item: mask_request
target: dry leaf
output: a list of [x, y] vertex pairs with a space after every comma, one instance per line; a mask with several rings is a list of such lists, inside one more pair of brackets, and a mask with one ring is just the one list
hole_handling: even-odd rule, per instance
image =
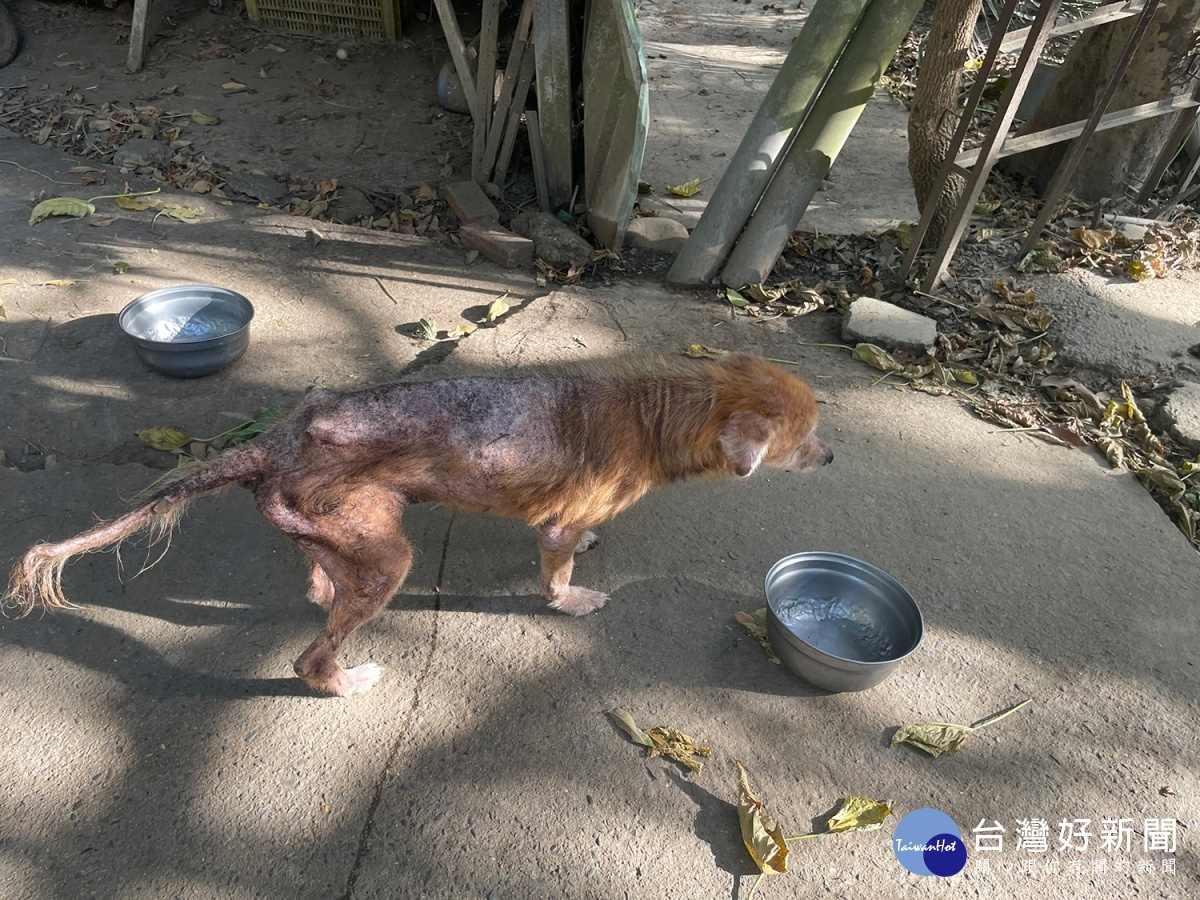
[[193, 437], [177, 429], [164, 426], [155, 426], [134, 433], [142, 443], [154, 449], [164, 451], [176, 451], [193, 441]]
[[130, 265], [127, 261], [119, 260], [113, 264], [115, 274], [123, 275], [129, 271]]
[[220, 123], [220, 118], [207, 115], [194, 108], [190, 115], [192, 121], [199, 125], [206, 126], [213, 126]]
[[767, 655], [769, 662], [781, 666], [781, 661], [775, 653], [769, 639], [766, 622], [767, 618], [767, 608], [763, 607], [753, 613], [747, 613], [739, 610], [735, 615], [736, 621], [740, 624], [761, 644]]
[[437, 191], [426, 182], [421, 182], [415, 198], [417, 202], [422, 202], [437, 200]]
[[840, 833], [880, 829], [884, 820], [891, 814], [890, 801], [881, 802], [861, 797], [851, 796], [842, 799], [839, 806], [826, 823], [827, 833]]
[[438, 328], [433, 320], [425, 318], [419, 320], [415, 332], [415, 336], [422, 340], [431, 341], [436, 341]]
[[116, 204], [119, 208], [134, 211], [144, 211], [151, 208], [133, 197], [127, 195], [123, 195], [116, 198]]
[[894, 747], [901, 743], [907, 743], [928, 753], [935, 758], [945, 752], [956, 753], [970, 735], [981, 728], [999, 721], [1014, 712], [1031, 703], [1032, 699], [1027, 699], [1000, 712], [985, 718], [969, 726], [950, 723], [926, 723], [901, 726], [893, 735], [889, 746]]
[[485, 322], [490, 324], [495, 322], [502, 316], [510, 310], [509, 306], [501, 296], [492, 301], [488, 306], [485, 317]]
[[692, 358], [703, 359], [720, 359], [731, 351], [711, 347], [701, 344], [692, 344], [683, 350], [683, 354]]
[[56, 279], [54, 280], [50, 280], [38, 283], [36, 286], [58, 286], [56, 287], [76, 285], [77, 281], [73, 279]]
[[1108, 231], [1095, 230], [1080, 226], [1069, 232], [1072, 238], [1090, 249], [1099, 249], [1109, 244], [1114, 236], [1114, 232]]
[[648, 735], [638, 727], [631, 714], [627, 710], [619, 708], [606, 711], [608, 715], [626, 732], [635, 743], [651, 749], [655, 744]]
[[747, 772], [739, 759], [737, 763], [739, 779], [738, 815], [744, 844], [761, 873], [785, 873], [789, 849], [781, 827], [778, 821], [764, 811], [762, 804], [749, 787]]
[[700, 179], [697, 178], [679, 185], [673, 186], [668, 186], [669, 193], [676, 196], [685, 197], [691, 197], [697, 194], [700, 190]]
[[711, 747], [696, 744], [693, 738], [673, 728], [660, 726], [648, 729], [645, 733], [653, 742], [653, 746], [647, 749], [647, 757], [665, 756], [679, 763], [695, 773], [701, 773], [703, 764], [697, 757], [711, 757]]
[[173, 203], [163, 203], [155, 207], [159, 210], [159, 214], [182, 220], [192, 219], [202, 214], [202, 210], [197, 208]]
[[477, 326], [467, 323], [461, 323], [453, 329], [447, 331], [447, 337], [452, 340], [460, 338], [470, 334], [475, 331]]
[[233, 93], [239, 92], [247, 90], [247, 85], [234, 80], [232, 80], [222, 84], [222, 88], [226, 91]]
[[31, 214], [29, 225], [34, 225], [49, 217], [60, 216], [67, 216], [79, 218], [88, 216], [95, 212], [95, 206], [90, 202], [76, 198], [66, 197], [59, 197], [45, 200], [35, 206]]

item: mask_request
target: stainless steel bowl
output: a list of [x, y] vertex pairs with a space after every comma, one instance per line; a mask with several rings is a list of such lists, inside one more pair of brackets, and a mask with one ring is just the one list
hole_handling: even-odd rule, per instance
[[231, 364], [244, 354], [249, 344], [250, 323], [254, 315], [253, 305], [243, 295], [224, 288], [204, 285], [178, 285], [149, 292], [129, 303], [119, 315], [120, 328], [132, 339], [138, 357], [152, 369], [166, 375], [189, 378], [211, 374]]
[[773, 566], [764, 580], [768, 605], [767, 630], [775, 652], [789, 669], [817, 687], [834, 692], [863, 690], [879, 683], [919, 646], [923, 635], [923, 618], [913, 597], [898, 581], [876, 566], [846, 555], [826, 552], [803, 552], [783, 558]]

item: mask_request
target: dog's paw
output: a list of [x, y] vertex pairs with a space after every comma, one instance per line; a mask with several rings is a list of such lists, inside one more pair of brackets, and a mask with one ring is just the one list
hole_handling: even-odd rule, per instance
[[342, 697], [348, 697], [364, 693], [372, 688], [380, 679], [383, 673], [382, 667], [373, 663], [366, 663], [347, 670], [339, 669], [327, 683], [325, 687], [327, 692]]
[[584, 532], [580, 537], [574, 550], [574, 554], [580, 554], [594, 548], [599, 544], [600, 540], [596, 533], [589, 530]]
[[609, 598], [604, 593], [579, 587], [568, 587], [564, 595], [552, 601], [549, 607], [574, 616], [583, 616], [602, 608]]

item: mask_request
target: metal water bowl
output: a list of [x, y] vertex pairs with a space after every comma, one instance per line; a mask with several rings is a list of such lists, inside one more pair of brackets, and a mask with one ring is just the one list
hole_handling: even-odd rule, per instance
[[254, 315], [253, 305], [243, 295], [224, 288], [204, 285], [178, 285], [149, 292], [129, 303], [119, 314], [119, 326], [132, 339], [138, 357], [153, 370], [166, 375], [187, 378], [203, 376], [221, 370], [241, 357], [249, 347], [250, 323]]
[[767, 631], [776, 654], [789, 669], [815, 686], [835, 692], [864, 690], [881, 682], [918, 648], [923, 636], [923, 619], [914, 598], [896, 579], [877, 567], [847, 555], [825, 552], [803, 552], [786, 557], [775, 564], [766, 576], [765, 587], [768, 602]]

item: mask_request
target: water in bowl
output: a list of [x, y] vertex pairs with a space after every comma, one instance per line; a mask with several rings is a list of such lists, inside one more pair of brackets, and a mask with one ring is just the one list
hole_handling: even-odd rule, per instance
[[896, 655], [892, 639], [874, 622], [862, 617], [855, 616], [853, 607], [842, 602], [840, 598], [820, 598], [797, 596], [780, 603], [776, 609], [780, 621], [794, 634], [807, 643], [832, 656], [865, 662], [880, 662], [894, 659]]
[[223, 337], [236, 331], [242, 326], [230, 319], [198, 312], [190, 315], [165, 316], [152, 322], [141, 335], [144, 339], [161, 342], [208, 340]]

